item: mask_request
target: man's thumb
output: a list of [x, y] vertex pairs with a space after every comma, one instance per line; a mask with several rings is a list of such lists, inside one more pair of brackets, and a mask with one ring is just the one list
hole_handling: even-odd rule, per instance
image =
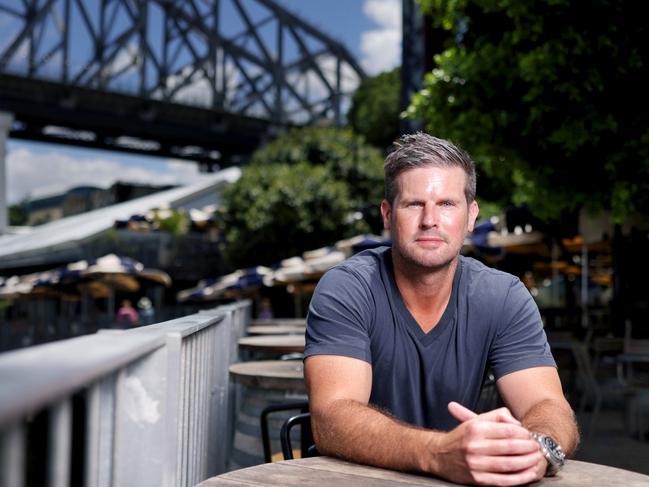
[[459, 421], [464, 422], [474, 418], [478, 416], [476, 413], [456, 402], [453, 401], [448, 404], [448, 410], [453, 417]]

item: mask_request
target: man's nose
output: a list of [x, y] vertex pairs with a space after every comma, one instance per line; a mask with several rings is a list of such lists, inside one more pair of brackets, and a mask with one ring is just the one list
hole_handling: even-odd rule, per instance
[[428, 203], [425, 204], [422, 212], [420, 224], [422, 228], [429, 228], [436, 227], [438, 223], [437, 207], [433, 204]]

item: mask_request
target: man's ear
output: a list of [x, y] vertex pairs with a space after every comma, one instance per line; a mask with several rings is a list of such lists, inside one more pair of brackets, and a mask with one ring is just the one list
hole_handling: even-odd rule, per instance
[[477, 219], [479, 212], [479, 208], [478, 204], [475, 200], [469, 205], [468, 220], [468, 232], [472, 232], [474, 228], [476, 219]]
[[383, 223], [385, 231], [386, 230], [390, 230], [390, 226], [391, 208], [390, 203], [386, 200], [382, 200], [380, 208], [383, 219]]

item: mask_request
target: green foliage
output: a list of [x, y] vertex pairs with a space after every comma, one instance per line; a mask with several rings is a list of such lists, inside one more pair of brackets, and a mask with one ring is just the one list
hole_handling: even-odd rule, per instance
[[307, 128], [292, 130], [255, 154], [239, 180], [223, 192], [222, 224], [226, 234], [226, 254], [232, 265], [239, 267], [273, 263], [285, 258], [300, 254], [304, 251], [321, 247], [357, 233], [379, 229], [378, 206], [382, 197], [382, 159], [378, 151], [364, 144], [362, 140], [350, 131], [330, 128]]
[[115, 245], [119, 243], [120, 238], [117, 230], [114, 227], [109, 229], [102, 233], [99, 239], [100, 243]]
[[28, 216], [26, 210], [26, 201], [23, 201], [20, 203], [9, 206], [9, 224], [13, 226], [19, 226], [26, 225]]
[[574, 211], [583, 206], [593, 210], [610, 209], [618, 222], [634, 211], [646, 211], [649, 207], [649, 117], [646, 92], [649, 81], [649, 39], [640, 3], [611, 0], [593, 0], [588, 6], [568, 0], [539, 1], [497, 0], [419, 0], [422, 7], [431, 14], [436, 26], [449, 32], [446, 49], [435, 58], [436, 68], [426, 76], [424, 89], [414, 97], [408, 113], [424, 119], [429, 132], [456, 141], [471, 153], [489, 182], [493, 193], [511, 194], [511, 202], [529, 205], [536, 215], [549, 219], [559, 217], [563, 211]]
[[345, 182], [348, 186], [351, 206], [362, 213], [369, 226], [376, 231], [381, 228], [379, 205], [383, 197], [383, 160], [379, 150], [365, 143], [364, 139], [348, 129], [339, 129], [331, 127], [307, 127], [292, 130], [275, 140], [265, 148], [258, 151], [253, 155], [251, 165], [282, 164], [294, 165], [303, 162], [324, 166], [331, 179]]
[[357, 133], [362, 135], [370, 144], [386, 149], [399, 135], [400, 96], [401, 78], [401, 71], [398, 67], [390, 71], [382, 73], [374, 77], [363, 80], [353, 95], [351, 107], [347, 115], [349, 126]]
[[156, 213], [155, 219], [158, 223], [160, 230], [166, 232], [170, 233], [176, 236], [186, 235], [189, 231], [190, 225], [190, 219], [186, 212], [177, 210], [172, 210], [170, 215], [164, 218], [159, 218]]

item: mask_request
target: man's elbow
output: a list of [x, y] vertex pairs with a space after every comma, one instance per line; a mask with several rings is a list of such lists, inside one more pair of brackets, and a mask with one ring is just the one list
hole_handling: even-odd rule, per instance
[[311, 410], [311, 428], [314, 441], [319, 452], [324, 455], [335, 456], [339, 456], [340, 452], [340, 444], [344, 442], [345, 434], [348, 430], [345, 419], [354, 414], [350, 411], [351, 401], [347, 399], [338, 399], [316, 406], [312, 405]]
[[311, 426], [313, 439], [319, 453], [323, 455], [335, 456], [332, 438], [335, 436], [332, 432], [332, 425], [329, 424], [324, 414], [311, 411]]

